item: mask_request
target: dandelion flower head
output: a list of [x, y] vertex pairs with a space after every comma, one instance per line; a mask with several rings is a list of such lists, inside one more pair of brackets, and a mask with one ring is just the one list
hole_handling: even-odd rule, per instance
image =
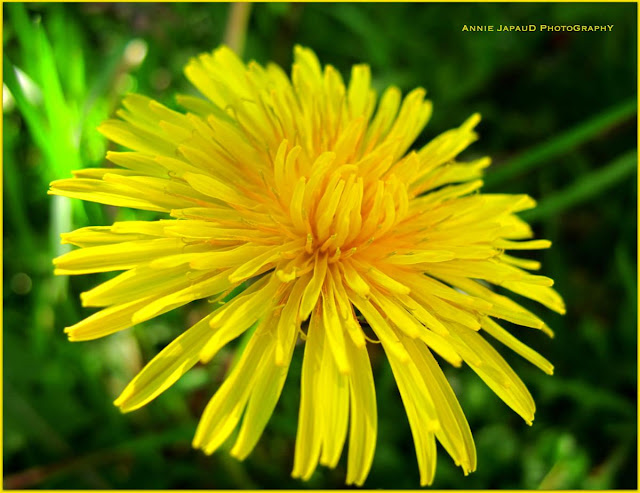
[[363, 485], [372, 464], [377, 432], [376, 394], [368, 347], [379, 342], [394, 374], [414, 440], [422, 485], [433, 482], [437, 440], [466, 474], [476, 469], [476, 452], [468, 423], [441, 367], [442, 361], [458, 367], [464, 362], [510, 407], [530, 424], [534, 418], [535, 403], [523, 383], [487, 340], [488, 334], [550, 374], [552, 365], [498, 324], [502, 320], [552, 333], [536, 315], [490, 287], [496, 285], [564, 313], [564, 307], [549, 278], [531, 273], [540, 263], [510, 255], [506, 251], [547, 248], [549, 241], [532, 239], [532, 229], [515, 214], [536, 204], [528, 195], [479, 194], [488, 157], [462, 163], [456, 157], [476, 139], [477, 114], [417, 150], [409, 150], [431, 116], [432, 106], [421, 87], [404, 96], [393, 86], [376, 98], [368, 65], [354, 65], [347, 85], [333, 66], [322, 67], [312, 50], [296, 46], [290, 79], [278, 65], [245, 64], [228, 48], [222, 47], [189, 61], [184, 73], [206, 99], [179, 95], [177, 101], [187, 111], [179, 113], [141, 95], [127, 95], [117, 118], [104, 122], [98, 130], [130, 151], [106, 154], [114, 166], [76, 171], [74, 178], [52, 182], [50, 193], [106, 204], [163, 213], [160, 220], [117, 222], [107, 227], [86, 227], [63, 235], [63, 242], [80, 247], [54, 260], [57, 275], [125, 271], [81, 295], [83, 305], [101, 309], [65, 331], [73, 342], [111, 335], [195, 300], [224, 298], [233, 290], [241, 292], [189, 328], [150, 361], [114, 402], [124, 411], [136, 410], [158, 396], [198, 362], [209, 362], [221, 348], [250, 329], [254, 330], [238, 361], [205, 409], [192, 444], [210, 455], [240, 427], [230, 454], [243, 460], [254, 448], [279, 399], [296, 345], [304, 346], [293, 476], [307, 480], [319, 464], [334, 468], [348, 446], [346, 483]]

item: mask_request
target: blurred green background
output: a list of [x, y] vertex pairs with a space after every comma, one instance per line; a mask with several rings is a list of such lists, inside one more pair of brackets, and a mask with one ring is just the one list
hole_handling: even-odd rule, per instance
[[[209, 458], [189, 448], [199, 415], [224, 377], [234, 353], [230, 347], [206, 367], [198, 366], [147, 408], [122, 416], [111, 402], [144, 363], [207, 310], [206, 303], [196, 303], [103, 340], [70, 344], [61, 330], [91, 313], [79, 306], [79, 293], [97, 284], [102, 276], [52, 277], [51, 258], [65, 251], [59, 244], [59, 233], [79, 227], [153, 215], [46, 196], [49, 181], [70, 176], [73, 168], [99, 166], [109, 145], [94, 128], [113, 113], [125, 92], [141, 92], [175, 108], [174, 92], [193, 92], [181, 72], [189, 58], [226, 40], [244, 45], [243, 58], [279, 62], [289, 69], [293, 44], [304, 44], [347, 76], [351, 63], [369, 62], [377, 90], [394, 83], [405, 91], [421, 84], [429, 90], [435, 113], [418, 144], [459, 123], [474, 111], [482, 112], [481, 138], [466, 155], [492, 155], [495, 164], [487, 170], [486, 190], [532, 194], [540, 208], [526, 214], [539, 236], [553, 240], [553, 249], [530, 254], [543, 261], [543, 274], [553, 277], [569, 309], [564, 318], [539, 307], [533, 307], [557, 333], [553, 341], [530, 329], [512, 327], [513, 332], [550, 359], [557, 368], [552, 378], [498, 346], [532, 391], [539, 410], [531, 428], [506, 407], [469, 369], [445, 368], [474, 432], [479, 456], [477, 472], [465, 478], [441, 448], [434, 488], [635, 489], [637, 484], [636, 159], [636, 4], [247, 4], [245, 40], [242, 8], [233, 23], [230, 4], [4, 4], [3, 42], [4, 356], [3, 444], [4, 488], [343, 488], [346, 457], [334, 471], [321, 467], [307, 484], [290, 479], [297, 418], [301, 351], [297, 351], [284, 393], [261, 441], [249, 459], [240, 463], [222, 451]], [[377, 387], [380, 427], [373, 467], [366, 488], [417, 488], [419, 484], [413, 444], [401, 401], [385, 359], [375, 350], [372, 354]], [[462, 25], [539, 24], [615, 25], [610, 33], [462, 33]]]

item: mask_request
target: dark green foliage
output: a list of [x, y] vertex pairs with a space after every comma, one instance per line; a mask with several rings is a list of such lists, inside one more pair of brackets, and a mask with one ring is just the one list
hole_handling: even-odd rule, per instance
[[[422, 84], [434, 101], [434, 117], [416, 145], [459, 123], [474, 111], [482, 112], [481, 139], [465, 155], [492, 155], [495, 164], [488, 169], [487, 190], [531, 194], [541, 207], [528, 214], [539, 236], [554, 241], [552, 250], [527, 254], [543, 261], [543, 274], [553, 277], [569, 308], [564, 318], [527, 302], [557, 332], [553, 341], [527, 328], [511, 327], [512, 331], [555, 363], [556, 373], [552, 378], [498, 347], [529, 387], [539, 407], [533, 427], [527, 427], [467, 368], [445, 370], [474, 431], [479, 457], [477, 472], [465, 478], [441, 449], [434, 488], [636, 489], [636, 351], [637, 345], [636, 224], [636, 4], [286, 4], [253, 4], [245, 44], [245, 58], [290, 65], [293, 43], [313, 47], [322, 62], [334, 64], [346, 78], [352, 63], [370, 63], [376, 89], [395, 84], [405, 91]], [[150, 405], [130, 415], [121, 415], [111, 402], [143, 364], [208, 310], [207, 302], [197, 303], [101, 341], [70, 344], [61, 330], [91, 313], [79, 305], [79, 294], [107, 276], [52, 277], [51, 258], [63, 252], [58, 233], [84, 226], [153, 215], [46, 196], [49, 181], [70, 176], [72, 169], [101, 165], [108, 145], [94, 128], [115, 111], [125, 91], [141, 92], [175, 108], [174, 92], [193, 92], [181, 72], [189, 58], [222, 42], [229, 11], [229, 4], [102, 4], [4, 4], [4, 83], [13, 96], [13, 107], [5, 103], [3, 140], [4, 218], [4, 488], [343, 488], [346, 459], [334, 471], [321, 467], [307, 484], [291, 480], [302, 350], [298, 350], [281, 400], [255, 452], [243, 463], [221, 451], [209, 458], [189, 447], [198, 417], [233, 361], [233, 348], [227, 349], [208, 366], [196, 368]], [[378, 396], [380, 423], [378, 446], [367, 488], [418, 488], [418, 471], [408, 424], [392, 375], [378, 346], [372, 352]], [[463, 24], [614, 24], [610, 33], [463, 33]], [[123, 57], [133, 38], [144, 40], [148, 54], [137, 67]], [[39, 89], [30, 93], [15, 75], [15, 66], [28, 75]]]

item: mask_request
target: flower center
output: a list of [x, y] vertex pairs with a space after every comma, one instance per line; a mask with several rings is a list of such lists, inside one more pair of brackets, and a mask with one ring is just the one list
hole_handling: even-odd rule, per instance
[[393, 175], [383, 178], [367, 179], [354, 165], [344, 165], [329, 173], [322, 175], [311, 173], [309, 177], [300, 177], [294, 186], [287, 204], [286, 193], [279, 193], [282, 205], [289, 213], [289, 220], [284, 232], [288, 238], [299, 238], [298, 246], [290, 252], [284, 252], [283, 257], [291, 261], [280, 268], [283, 280], [298, 277], [314, 269], [317, 261], [332, 264], [356, 255], [373, 259], [390, 255], [392, 247], [385, 247], [387, 240], [394, 232], [394, 226], [400, 223], [408, 214], [409, 200], [406, 188]]

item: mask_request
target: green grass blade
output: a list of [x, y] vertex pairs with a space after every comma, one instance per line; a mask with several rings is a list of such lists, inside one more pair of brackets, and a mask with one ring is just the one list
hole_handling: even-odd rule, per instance
[[83, 101], [86, 94], [84, 47], [84, 41], [73, 16], [72, 18], [62, 4], [56, 4], [55, 8], [52, 8], [48, 19], [47, 30], [60, 77], [63, 90], [69, 104], [78, 104]]
[[[26, 71], [31, 77], [34, 74], [37, 61], [37, 48], [35, 39], [34, 26], [33, 22], [30, 20], [24, 4], [17, 2], [8, 2], [6, 6], [8, 16], [13, 26], [21, 48], [21, 64]], [[39, 84], [41, 81], [35, 81]]]
[[637, 154], [635, 150], [627, 153], [600, 169], [592, 172], [565, 189], [559, 191], [545, 199], [534, 209], [523, 213], [522, 218], [529, 222], [535, 222], [549, 217], [588, 200], [598, 195], [630, 175], [637, 169]]
[[493, 189], [510, 179], [541, 166], [550, 160], [579, 146], [605, 131], [632, 117], [636, 113], [637, 107], [636, 99], [632, 99], [612, 108], [550, 140], [524, 152], [519, 156], [501, 166], [489, 171], [484, 178], [486, 189]]
[[16, 105], [22, 116], [36, 145], [48, 156], [48, 148], [47, 129], [43, 120], [36, 107], [29, 102], [17, 78], [14, 66], [8, 58], [4, 55], [3, 60], [3, 81], [11, 93], [15, 101]]
[[70, 143], [64, 141], [69, 137], [69, 114], [62, 89], [53, 51], [53, 50], [42, 25], [38, 24], [35, 31], [38, 53], [38, 78], [43, 95], [43, 103], [47, 118], [51, 124], [51, 136], [57, 141], [56, 146], [62, 146], [60, 150]]
[[81, 125], [84, 126], [85, 122], [91, 119], [90, 116], [95, 107], [98, 106], [100, 101], [106, 98], [114, 98], [112, 87], [121, 68], [122, 63], [127, 43], [127, 39], [122, 39], [106, 58], [101, 65], [100, 72], [91, 79], [91, 84], [87, 91], [87, 95], [85, 99], [80, 118]]

